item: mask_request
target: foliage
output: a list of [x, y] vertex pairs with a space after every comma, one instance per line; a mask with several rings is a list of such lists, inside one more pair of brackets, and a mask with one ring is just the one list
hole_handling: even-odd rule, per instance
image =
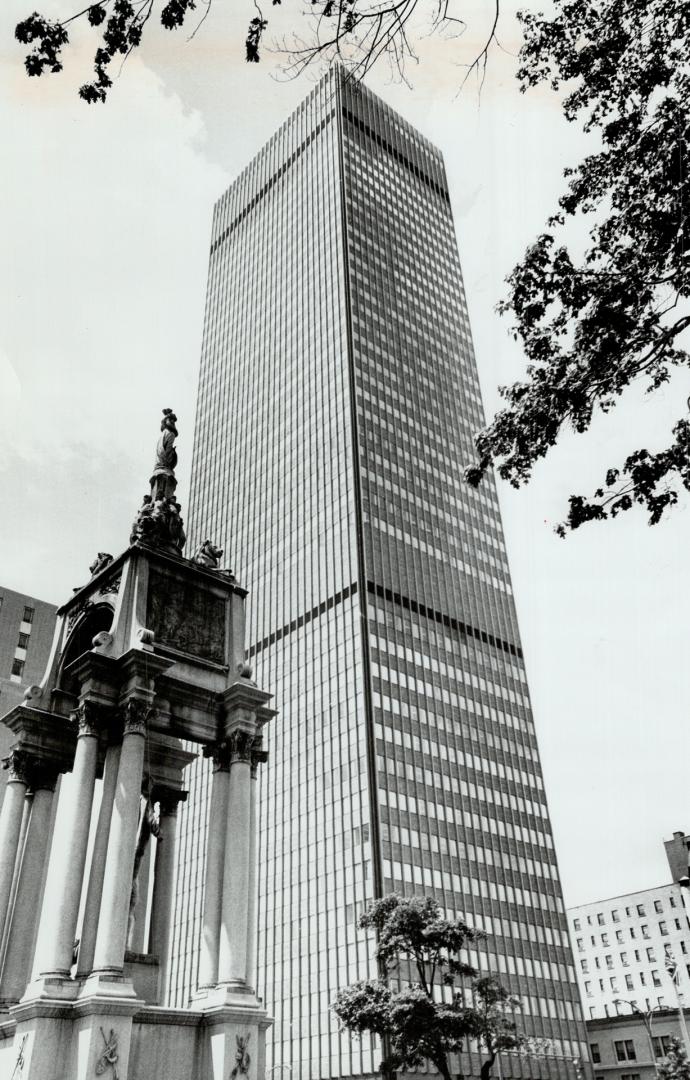
[[[688, 215], [688, 140], [690, 136], [690, 6], [683, 0], [557, 0], [554, 17], [521, 13], [525, 36], [519, 73], [522, 91], [543, 84], [564, 92], [563, 115], [591, 134], [594, 148], [576, 167], [566, 170], [568, 185], [557, 212], [508, 278], [509, 293], [499, 310], [514, 317], [513, 335], [521, 341], [528, 363], [526, 379], [501, 390], [507, 405], [476, 438], [478, 462], [466, 471], [466, 479], [475, 487], [492, 465], [516, 487], [528, 480], [536, 462], [545, 456], [565, 427], [584, 433], [597, 411], [608, 412], [626, 388], [638, 381], [651, 392], [666, 384], [672, 370], [690, 362], [680, 337], [690, 324], [690, 227]], [[604, 483], [591, 498], [572, 496], [567, 521], [556, 530], [562, 535], [586, 522], [615, 516], [637, 504], [645, 508], [653, 525], [677, 500], [679, 483], [690, 490], [690, 423], [681, 417], [674, 427], [669, 445], [659, 453], [636, 448], [621, 465], [607, 469]], [[590, 223], [586, 250], [579, 256], [567, 247], [568, 226], [576, 219]]]
[[[289, 56], [288, 73], [294, 76], [315, 61], [344, 60], [354, 76], [360, 77], [385, 55], [403, 73], [406, 60], [417, 59], [407, 31], [408, 20], [419, 9], [426, 12], [431, 29], [461, 33], [466, 26], [462, 20], [450, 14], [448, 0], [306, 0], [308, 20], [311, 32], [307, 43], [295, 32], [293, 44], [283, 49]], [[26, 71], [31, 77], [62, 70], [62, 49], [69, 44], [68, 25], [80, 19], [95, 27], [103, 26], [102, 39], [94, 58], [95, 79], [79, 88], [80, 98], [89, 103], [104, 102], [113, 83], [108, 71], [111, 61], [119, 54], [125, 59], [140, 45], [146, 24], [155, 12], [166, 30], [178, 30], [197, 7], [197, 0], [98, 0], [61, 22], [50, 21], [36, 12], [17, 25], [15, 35], [19, 43], [31, 47], [25, 58]], [[255, 63], [260, 60], [260, 46], [269, 23], [257, 0], [252, 0], [256, 13], [249, 21], [245, 41], [246, 62]], [[492, 27], [483, 46], [467, 68], [466, 75], [485, 68], [490, 47], [495, 43], [499, 0], [488, 0], [492, 13]], [[194, 35], [210, 11], [211, 0], [202, 0], [205, 12], [190, 36]], [[300, 19], [294, 26], [302, 28], [306, 20]], [[270, 0], [272, 6], [280, 5], [281, 0]]]
[[659, 1080], [690, 1080], [690, 1063], [685, 1048], [677, 1038], [671, 1038], [668, 1052], [665, 1058], [658, 1066], [657, 1073]]
[[[476, 1038], [487, 1053], [481, 1076], [486, 1080], [499, 1052], [519, 1048], [523, 1042], [507, 1012], [520, 1004], [492, 977], [476, 978], [476, 971], [462, 959], [461, 953], [468, 943], [482, 936], [460, 921], [451, 922], [443, 918], [438, 903], [432, 898], [402, 898], [392, 895], [373, 902], [360, 918], [360, 927], [375, 930], [377, 935], [376, 955], [381, 971], [381, 979], [358, 982], [340, 991], [332, 1006], [341, 1023], [355, 1033], [367, 1032], [386, 1040], [389, 1051], [381, 1069], [388, 1075], [399, 1069], [413, 1070], [429, 1060], [445, 1080], [451, 1080], [449, 1055], [460, 1052], [467, 1038]], [[466, 1005], [462, 986], [457, 982], [473, 979], [474, 1006]], [[441, 983], [448, 987], [450, 1000], [436, 1001], [432, 989]], [[398, 972], [403, 989], [392, 991], [387, 982], [392, 971]]]

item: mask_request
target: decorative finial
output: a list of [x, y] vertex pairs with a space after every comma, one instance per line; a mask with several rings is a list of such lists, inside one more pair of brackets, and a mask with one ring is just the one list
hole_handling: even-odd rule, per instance
[[186, 539], [180, 505], [174, 498], [177, 481], [174, 471], [178, 460], [174, 443], [178, 435], [177, 418], [172, 409], [165, 408], [160, 426], [161, 432], [156, 449], [156, 460], [150, 482], [150, 494], [144, 496], [130, 535], [130, 543], [140, 543], [180, 555]]

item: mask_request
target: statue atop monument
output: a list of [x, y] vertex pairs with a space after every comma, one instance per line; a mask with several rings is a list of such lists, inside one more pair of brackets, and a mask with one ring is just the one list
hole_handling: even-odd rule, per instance
[[178, 435], [177, 418], [172, 409], [165, 408], [160, 426], [161, 433], [156, 448], [156, 460], [150, 482], [150, 494], [145, 495], [132, 527], [130, 543], [138, 542], [148, 546], [162, 549], [181, 556], [186, 539], [180, 505], [175, 499], [174, 494], [177, 484], [174, 470], [177, 464], [177, 454], [174, 443]]
[[171, 497], [174, 493], [177, 483], [174, 471], [178, 460], [174, 443], [178, 436], [177, 423], [177, 418], [172, 409], [166, 408], [163, 412], [160, 428], [161, 432], [156, 449], [156, 460], [151, 480], [151, 496], [154, 501], [163, 498]]

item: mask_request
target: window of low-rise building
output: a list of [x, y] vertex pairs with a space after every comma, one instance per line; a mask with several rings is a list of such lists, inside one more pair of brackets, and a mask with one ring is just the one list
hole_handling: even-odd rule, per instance
[[604, 914], [600, 912], [601, 913], [597, 913], [597, 921], [598, 925], [604, 925], [605, 921], [604, 916]]
[[613, 909], [611, 913], [613, 923], [617, 923], [621, 920], [620, 919], [619, 913], [617, 909]]
[[661, 913], [663, 909], [662, 902], [658, 899], [654, 901], [654, 909], [656, 913]]
[[637, 914], [639, 916], [644, 917], [645, 915], [645, 910], [644, 905], [640, 904], [638, 904], [636, 908]]
[[614, 1045], [617, 1061], [636, 1060], [636, 1054], [633, 1040], [614, 1040]]
[[658, 970], [655, 969], [651, 971], [652, 982], [654, 986], [657, 987], [662, 985]]
[[658, 926], [659, 924], [659, 929], [662, 936], [668, 936], [668, 930], [666, 921], [660, 920]]
[[667, 1056], [670, 1048], [671, 1036], [667, 1034], [656, 1036], [653, 1037], [653, 1041], [655, 1056], [658, 1058]]
[[601, 1062], [601, 1058], [600, 1051], [598, 1043], [590, 1043], [590, 1050], [592, 1062], [596, 1064]]
[[632, 975], [626, 973], [625, 978], [625, 984], [627, 990], [634, 990], [634, 985]]
[[579, 931], [581, 928], [581, 923], [579, 918], [575, 918], [573, 921], [573, 926], [575, 930]]
[[642, 937], [648, 940], [650, 936], [648, 926], [647, 924], [642, 924], [640, 930], [641, 928]]

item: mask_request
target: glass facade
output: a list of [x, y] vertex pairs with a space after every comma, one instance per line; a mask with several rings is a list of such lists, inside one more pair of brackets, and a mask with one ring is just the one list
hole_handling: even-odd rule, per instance
[[[503, 1077], [574, 1076], [589, 1066], [495, 489], [488, 483], [477, 493], [461, 481], [483, 414], [443, 161], [440, 152], [366, 89], [356, 86], [335, 69], [325, 77], [220, 200], [214, 215], [189, 517], [191, 545], [209, 536], [223, 545], [240, 580], [249, 588], [247, 653], [259, 684], [274, 693], [279, 714], [266, 734], [270, 758], [260, 777], [258, 989], [275, 1021], [269, 1040], [269, 1073], [309, 1080], [374, 1075], [379, 1049], [340, 1033], [328, 1007], [339, 987], [375, 973], [372, 939], [357, 927], [358, 914], [370, 898], [389, 892], [434, 894], [449, 915], [457, 914], [488, 934], [471, 957], [481, 969], [495, 971], [523, 1002], [517, 1023], [535, 1038], [533, 1055], [505, 1059]], [[171, 986], [173, 1004], [185, 1004], [196, 974], [202, 877], [197, 856], [208, 818], [209, 776], [202, 762], [191, 769], [189, 801], [182, 810], [180, 873]], [[478, 1074], [480, 1061], [471, 1053], [462, 1064], [464, 1075]]]

